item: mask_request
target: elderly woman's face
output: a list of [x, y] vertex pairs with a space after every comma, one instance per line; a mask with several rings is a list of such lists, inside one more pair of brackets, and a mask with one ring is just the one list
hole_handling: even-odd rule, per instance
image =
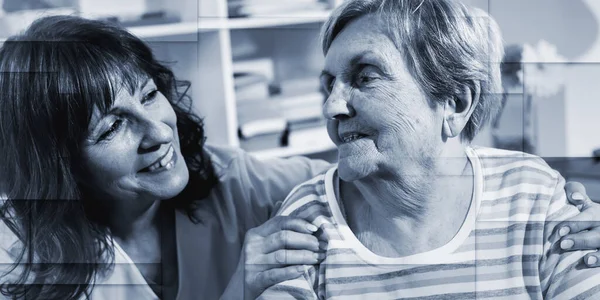
[[441, 141], [443, 118], [443, 108], [429, 99], [408, 70], [403, 57], [393, 42], [383, 31], [374, 15], [367, 15], [351, 22], [335, 38], [326, 56], [325, 67], [322, 77], [323, 84], [330, 93], [324, 107], [324, 114], [328, 119], [328, 133], [333, 142], [339, 147], [339, 175], [343, 180], [352, 181], [378, 173], [383, 177], [388, 170], [400, 171], [407, 175], [417, 175], [428, 165], [430, 157], [436, 156]]
[[88, 178], [85, 183], [101, 196], [108, 196], [115, 200], [129, 200], [136, 199], [159, 200], [171, 198], [180, 193], [187, 184], [189, 177], [188, 169], [181, 154], [174, 110], [163, 94], [159, 92], [153, 80], [149, 79], [141, 84], [132, 95], [124, 88], [120, 90], [108, 114], [101, 116], [99, 110], [95, 111], [89, 127], [89, 134], [83, 148], [85, 168]]

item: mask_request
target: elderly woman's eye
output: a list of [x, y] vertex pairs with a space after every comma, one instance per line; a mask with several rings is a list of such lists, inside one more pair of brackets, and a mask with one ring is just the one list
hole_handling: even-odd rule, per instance
[[357, 76], [355, 80], [355, 82], [357, 86], [361, 86], [367, 84], [368, 84], [378, 79], [379, 79], [379, 75], [377, 73], [373, 72], [360, 72]]
[[330, 94], [332, 91], [335, 83], [335, 79], [333, 76], [322, 81], [322, 84], [323, 88], [327, 94]]

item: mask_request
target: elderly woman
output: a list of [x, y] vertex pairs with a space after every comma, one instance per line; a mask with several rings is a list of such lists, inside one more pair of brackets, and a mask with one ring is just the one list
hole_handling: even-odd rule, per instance
[[[329, 167], [328, 163], [300, 158], [259, 161], [239, 150], [205, 145], [202, 121], [188, 110], [188, 103], [171, 71], [156, 60], [148, 46], [123, 29], [101, 22], [63, 16], [39, 19], [23, 34], [9, 38], [0, 49], [0, 194], [5, 193], [8, 198], [0, 207], [0, 292], [11, 299], [80, 299], [87, 295], [93, 299], [218, 299], [224, 292], [237, 268], [245, 285], [234, 280], [229, 295], [253, 297], [272, 284], [301, 274], [293, 264], [314, 264], [318, 259], [319, 241], [311, 234], [318, 229], [304, 220], [282, 217], [266, 222], [276, 210], [275, 203], [282, 201], [294, 186], [318, 174]], [[246, 269], [239, 259], [247, 231], [252, 243], [244, 252], [247, 256], [265, 263], [261, 268]]]
[[566, 201], [563, 178], [538, 157], [522, 153], [469, 145], [484, 124], [497, 114], [501, 89], [499, 64], [503, 54], [500, 34], [495, 22], [484, 13], [450, 0], [348, 0], [336, 10], [324, 26], [322, 45], [326, 57], [322, 81], [329, 95], [324, 107], [330, 137], [339, 149], [339, 165], [299, 186], [289, 195], [278, 214], [309, 219], [329, 241], [325, 260], [306, 270], [303, 277], [276, 285], [263, 293], [262, 298], [330, 299], [471, 299], [475, 298], [530, 299], [600, 299], [600, 269], [581, 268], [584, 251], [561, 252], [555, 232], [557, 222], [576, 215], [580, 212]]

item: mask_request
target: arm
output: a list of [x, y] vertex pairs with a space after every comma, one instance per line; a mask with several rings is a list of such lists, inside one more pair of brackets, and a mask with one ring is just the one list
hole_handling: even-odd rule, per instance
[[[327, 235], [323, 231], [319, 231], [314, 234], [319, 236], [323, 244], [321, 257], [316, 263], [306, 264], [302, 266], [305, 270], [302, 275], [285, 281], [280, 282], [270, 287], [264, 291], [259, 299], [318, 299], [318, 293], [319, 281], [324, 281], [318, 277], [324, 275], [318, 271], [322, 271], [321, 266], [326, 254]], [[314, 187], [314, 183], [322, 178], [322, 176], [318, 176], [311, 181], [299, 186], [287, 197], [278, 213], [278, 217], [283, 216], [294, 216], [305, 215], [303, 212], [315, 210], [309, 205], [314, 205], [314, 207], [321, 207], [317, 204], [319, 197], [319, 189]], [[314, 215], [310, 217], [310, 220], [314, 226], [323, 226], [313, 219]]]
[[318, 253], [320, 245], [318, 239], [310, 234], [318, 231], [315, 226], [301, 219], [281, 216], [277, 216], [258, 227], [251, 230], [246, 234], [244, 246], [238, 266], [234, 275], [221, 299], [255, 299], [268, 288], [281, 282], [302, 276], [306, 271], [303, 265], [309, 265], [318, 263], [322, 257]]
[[557, 181], [554, 191], [546, 216], [546, 221], [544, 225], [544, 252], [539, 264], [539, 273], [542, 292], [545, 299], [600, 299], [600, 269], [596, 268], [586, 268], [583, 266], [582, 259], [589, 251], [577, 251], [565, 252], [560, 249], [558, 236], [554, 233], [560, 228], [557, 225], [562, 221], [576, 216], [580, 214], [576, 207], [568, 203], [564, 189], [564, 179], [557, 173]]
[[319, 242], [305, 226], [310, 224], [297, 218], [283, 217], [271, 218], [279, 208], [280, 204], [295, 186], [330, 168], [332, 164], [319, 160], [312, 160], [302, 157], [279, 159], [259, 160], [244, 152], [239, 149], [237, 162], [239, 167], [240, 181], [247, 191], [246, 200], [239, 204], [238, 211], [243, 211], [244, 228], [251, 229], [245, 233], [243, 249], [236, 271], [221, 299], [254, 299], [268, 287], [279, 282], [301, 276], [303, 271], [298, 271], [297, 265], [314, 264], [319, 250]]

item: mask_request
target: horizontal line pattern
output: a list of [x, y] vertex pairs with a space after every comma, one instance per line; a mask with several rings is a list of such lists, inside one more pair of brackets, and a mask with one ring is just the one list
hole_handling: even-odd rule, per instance
[[546, 239], [557, 221], [574, 215], [577, 210], [567, 204], [563, 190], [565, 181], [541, 159], [528, 154], [487, 148], [474, 148], [482, 170], [483, 191], [475, 224], [466, 240], [453, 252], [439, 254], [429, 262], [377, 265], [368, 263], [360, 249], [355, 249], [341, 234], [340, 225], [335, 222], [325, 192], [325, 174], [299, 188], [297, 193], [289, 197], [282, 214], [304, 217], [312, 221], [330, 238], [326, 258], [318, 269], [319, 274], [286, 282], [280, 287], [268, 290], [269, 299], [296, 299], [300, 295], [305, 299], [487, 299], [600, 299], [600, 270], [581, 267], [581, 259], [587, 252], [579, 251], [564, 253]]

